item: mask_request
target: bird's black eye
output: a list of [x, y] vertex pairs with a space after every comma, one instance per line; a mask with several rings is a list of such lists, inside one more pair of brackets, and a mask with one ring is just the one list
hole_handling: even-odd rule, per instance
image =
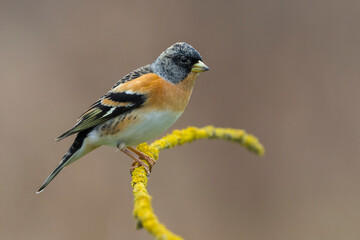
[[185, 56], [181, 56], [180, 61], [180, 63], [185, 64], [189, 64], [190, 63], [190, 59]]

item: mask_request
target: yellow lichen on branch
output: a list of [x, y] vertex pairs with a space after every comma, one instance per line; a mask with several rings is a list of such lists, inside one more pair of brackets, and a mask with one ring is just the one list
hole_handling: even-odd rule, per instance
[[183, 239], [168, 231], [164, 225], [160, 223], [157, 217], [154, 213], [151, 204], [151, 197], [148, 193], [146, 189], [148, 179], [145, 171], [143, 167], [138, 167], [133, 171], [132, 178], [132, 184], [134, 196], [134, 214], [138, 222], [137, 224], [138, 228], [144, 228], [150, 233], [158, 239], [164, 239], [172, 240]]
[[[201, 128], [191, 127], [181, 130], [175, 130], [170, 134], [156, 141], [149, 145], [146, 143], [140, 144], [137, 149], [152, 158], [157, 160], [161, 150], [170, 148], [200, 139], [221, 139], [226, 140], [240, 144], [249, 150], [259, 155], [263, 155], [265, 151], [264, 147], [259, 142], [257, 138], [252, 135], [247, 134], [244, 130], [233, 129], [229, 128], [216, 128], [212, 126], [208, 126]], [[146, 190], [147, 182], [148, 181], [144, 167], [137, 167], [132, 174], [132, 183], [134, 198], [134, 211], [133, 213], [138, 222], [138, 227], [143, 227], [157, 239], [172, 240], [183, 239], [167, 230], [165, 226], [159, 222], [158, 218], [154, 213], [151, 204], [151, 197]]]

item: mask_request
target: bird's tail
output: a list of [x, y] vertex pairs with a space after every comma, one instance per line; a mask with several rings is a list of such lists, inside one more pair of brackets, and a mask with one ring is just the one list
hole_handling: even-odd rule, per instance
[[[56, 176], [61, 170], [65, 167], [68, 160], [66, 156], [66, 154], [62, 160], [61, 160], [59, 164], [56, 168], [46, 179], [43, 184], [40, 188], [36, 193], [37, 194], [41, 193], [45, 188]], [[70, 156], [69, 160], [71, 158]]]
[[86, 138], [88, 131], [79, 133], [71, 146], [58, 165], [55, 169], [46, 179], [43, 184], [40, 188], [36, 193], [38, 194], [42, 192], [45, 188], [57, 175], [64, 167], [70, 164], [86, 154], [87, 153], [94, 149], [94, 148], [89, 149], [84, 143], [84, 139]]

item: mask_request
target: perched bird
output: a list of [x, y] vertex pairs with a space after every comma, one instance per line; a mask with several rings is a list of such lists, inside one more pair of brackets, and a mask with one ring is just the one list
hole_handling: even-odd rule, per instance
[[[182, 42], [174, 44], [168, 48], [151, 64], [141, 67], [126, 75], [113, 86], [110, 91], [92, 105], [80, 116], [76, 125], [55, 140], [59, 141], [73, 134], [77, 133], [75, 140], [56, 168], [47, 178], [37, 193], [42, 192], [45, 188], [63, 168], [102, 145], [107, 145], [119, 148], [123, 152], [128, 155], [134, 160], [131, 171], [139, 164], [145, 167], [148, 175], [155, 161], [149, 157], [132, 147], [149, 140], [161, 134], [174, 124], [181, 115], [188, 103], [198, 74], [210, 69], [203, 63], [201, 55], [193, 47], [186, 43]], [[150, 166], [149, 168], [141, 159], [145, 160]]]

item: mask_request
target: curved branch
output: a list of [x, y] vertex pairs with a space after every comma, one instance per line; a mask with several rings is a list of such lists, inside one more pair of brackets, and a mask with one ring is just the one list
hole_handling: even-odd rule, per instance
[[[140, 144], [137, 149], [152, 158], [157, 160], [161, 150], [170, 148], [200, 139], [221, 139], [226, 140], [240, 144], [249, 150], [259, 155], [263, 155], [265, 151], [264, 147], [259, 142], [257, 138], [252, 135], [248, 134], [243, 130], [227, 128], [216, 128], [212, 126], [207, 126], [202, 128], [191, 127], [181, 130], [175, 130], [170, 134], [156, 141], [149, 145], [146, 143]], [[177, 240], [182, 238], [169, 231], [164, 225], [160, 223], [151, 206], [151, 197], [146, 190], [148, 179], [144, 167], [137, 167], [132, 174], [132, 183], [134, 198], [134, 209], [133, 213], [137, 221], [138, 228], [144, 228], [157, 239]]]

